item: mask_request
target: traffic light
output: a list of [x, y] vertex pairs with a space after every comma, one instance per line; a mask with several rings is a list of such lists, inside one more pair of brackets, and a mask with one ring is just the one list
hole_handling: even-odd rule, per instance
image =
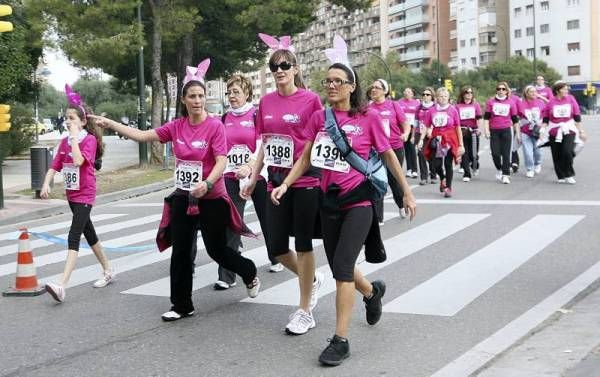
[[590, 97], [595, 95], [596, 93], [596, 89], [592, 82], [588, 82], [587, 85], [586, 89], [584, 89], [584, 95], [590, 96]]
[[[3, 32], [9, 32], [13, 30], [13, 25], [11, 22], [5, 21], [0, 21], [0, 33]], [[7, 5], [0, 5], [0, 17], [10, 15], [12, 14], [12, 10], [11, 6]]]
[[8, 132], [11, 126], [10, 119], [10, 106], [8, 105], [0, 104], [0, 132]]
[[444, 81], [444, 85], [446, 89], [450, 92], [454, 91], [453, 90], [453, 86], [452, 81], [451, 79], [445, 79]]

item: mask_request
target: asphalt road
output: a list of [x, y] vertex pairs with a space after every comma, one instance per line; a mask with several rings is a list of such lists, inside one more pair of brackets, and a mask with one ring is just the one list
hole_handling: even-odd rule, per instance
[[[317, 327], [301, 337], [286, 336], [283, 330], [293, 309], [295, 291], [291, 273], [270, 274], [262, 240], [245, 240], [245, 251], [262, 265], [258, 270], [263, 283], [259, 298], [248, 301], [241, 281], [230, 291], [218, 292], [211, 289], [217, 271], [204, 251], [198, 254], [194, 296], [196, 316], [173, 323], [163, 323], [159, 316], [168, 309], [168, 256], [154, 250], [109, 253], [119, 278], [105, 289], [95, 289], [90, 285], [100, 274], [100, 268], [88, 251], [82, 251], [64, 304], [56, 305], [49, 295], [31, 298], [0, 298], [0, 367], [1, 376], [341, 376], [466, 376], [523, 336], [599, 277], [598, 269], [585, 273], [600, 261], [597, 249], [600, 220], [600, 166], [596, 163], [600, 150], [598, 117], [587, 124], [590, 141], [576, 161], [577, 185], [556, 184], [548, 149], [542, 174], [529, 180], [521, 170], [508, 186], [496, 182], [488, 150], [481, 152], [482, 168], [478, 177], [468, 184], [456, 179], [453, 199], [443, 199], [434, 184], [413, 189], [420, 203], [415, 221], [401, 220], [391, 199], [386, 201], [387, 220], [382, 228], [390, 259], [383, 265], [359, 264], [369, 278], [387, 281], [383, 319], [375, 326], [366, 325], [363, 303], [357, 295], [349, 339], [353, 356], [337, 368], [322, 368], [316, 360], [335, 327], [335, 297], [329, 277], [315, 312]], [[152, 245], [161, 210], [161, 200], [167, 191], [94, 208], [93, 215], [103, 217], [95, 223], [105, 246]], [[65, 253], [62, 247], [32, 240], [39, 279], [52, 280], [63, 270]], [[0, 227], [0, 289], [14, 283], [16, 242], [10, 239], [15, 227]], [[70, 216], [58, 216], [30, 222], [30, 229], [42, 227], [55, 236], [68, 232]], [[319, 269], [329, 272], [321, 244], [315, 248]], [[254, 213], [246, 221], [257, 225]], [[576, 287], [560, 295], [564, 287]]]

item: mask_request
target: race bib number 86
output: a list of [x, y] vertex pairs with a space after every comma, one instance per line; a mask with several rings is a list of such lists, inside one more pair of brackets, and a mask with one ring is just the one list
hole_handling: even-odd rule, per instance
[[66, 190], [76, 191], [80, 189], [80, 171], [79, 167], [71, 163], [64, 163], [62, 171], [64, 184]]

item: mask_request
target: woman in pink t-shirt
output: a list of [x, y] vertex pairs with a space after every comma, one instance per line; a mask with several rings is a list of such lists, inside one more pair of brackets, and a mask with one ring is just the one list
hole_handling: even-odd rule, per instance
[[[371, 87], [371, 102], [368, 107], [378, 113], [382, 119], [382, 124], [386, 137], [388, 137], [390, 144], [400, 163], [402, 165], [404, 158], [404, 142], [410, 134], [411, 130], [411, 126], [407, 120], [403, 110], [398, 103], [388, 98], [389, 90], [388, 84], [384, 79], [379, 79], [374, 81]], [[387, 170], [388, 182], [392, 192], [394, 200], [400, 211], [400, 217], [405, 219], [406, 213], [402, 202], [403, 194], [401, 187], [394, 177], [391, 171]], [[377, 203], [377, 210], [380, 224], [383, 222], [383, 199]]]
[[536, 83], [535, 87], [536, 93], [536, 98], [539, 99], [545, 103], [543, 104], [547, 104], [554, 96], [551, 88], [545, 85], [545, 80], [543, 76], [539, 74], [536, 78]]
[[[320, 168], [322, 172], [321, 188], [326, 194], [320, 211], [324, 245], [329, 265], [336, 283], [336, 329], [328, 347], [320, 354], [319, 361], [326, 365], [340, 365], [350, 354], [347, 336], [356, 289], [362, 294], [366, 309], [366, 320], [371, 326], [378, 322], [382, 313], [382, 298], [385, 292], [385, 283], [380, 280], [369, 282], [356, 266], [356, 260], [362, 247], [371, 235], [380, 238], [379, 230], [370, 195], [353, 194], [366, 182], [364, 174], [356, 170], [345, 161], [325, 129], [325, 111], [317, 111], [311, 118], [305, 130], [308, 139], [301, 156], [281, 186], [272, 192], [271, 198], [274, 203], [279, 203], [289, 194], [288, 189], [311, 165]], [[337, 121], [337, 126], [342, 130], [353, 150], [363, 159], [367, 159], [372, 149], [378, 152], [401, 186], [404, 194], [403, 206], [412, 220], [416, 211], [415, 200], [396, 156], [390, 145], [382, 127], [379, 114], [363, 106], [359, 82], [355, 71], [346, 64], [336, 63], [329, 67], [326, 78], [322, 82], [327, 91], [327, 96]]]
[[512, 145], [513, 139], [511, 127], [516, 134], [516, 140], [518, 141], [520, 137], [516, 104], [510, 98], [509, 85], [505, 82], [498, 82], [496, 88], [496, 95], [487, 101], [484, 116], [484, 130], [486, 138], [490, 138], [490, 145], [494, 164], [497, 170], [496, 179], [505, 184], [510, 184], [511, 160]]
[[[240, 189], [248, 179], [252, 171], [252, 166], [255, 162], [258, 137], [255, 125], [256, 109], [250, 101], [252, 97], [252, 82], [243, 75], [233, 75], [227, 82], [227, 95], [230, 105], [230, 110], [221, 117], [225, 127], [225, 134], [227, 141], [227, 163], [224, 176], [226, 189], [242, 219], [247, 199], [240, 197]], [[256, 187], [251, 196], [264, 238], [267, 239], [268, 231], [266, 225], [266, 218], [265, 214], [267, 197], [266, 180], [262, 176], [258, 178]], [[219, 266], [218, 271], [218, 279], [212, 288], [216, 290], [224, 290], [236, 285], [236, 273]], [[228, 231], [228, 245], [235, 250], [239, 251], [242, 244], [240, 235], [234, 232]], [[269, 243], [266, 242], [267, 250], [271, 263], [270, 272], [276, 272], [282, 271], [283, 267], [269, 252]]]
[[416, 125], [414, 129], [415, 144], [417, 151], [418, 162], [420, 175], [420, 180], [419, 185], [426, 185], [428, 177], [431, 184], [436, 184], [436, 174], [432, 165], [432, 161], [426, 159], [424, 153], [423, 147], [428, 141], [426, 129], [424, 122], [427, 112], [435, 106], [435, 90], [431, 87], [425, 87], [421, 95], [421, 102], [415, 119]]
[[224, 126], [220, 119], [209, 116], [205, 108], [206, 102], [206, 92], [204, 77], [210, 61], [205, 60], [197, 67], [188, 67], [182, 90], [181, 102], [184, 106], [182, 112], [183, 117], [171, 121], [156, 129], [142, 130], [131, 128], [103, 117], [95, 117], [101, 125], [139, 142], [172, 142], [176, 163], [174, 180], [176, 191], [164, 200], [171, 209], [164, 209], [169, 217], [169, 228], [171, 233], [172, 249], [170, 272], [170, 296], [172, 308], [161, 316], [164, 321], [175, 321], [195, 314], [192, 298], [193, 266], [192, 254], [196, 244], [198, 227], [200, 229], [205, 247], [210, 257], [221, 266], [241, 276], [246, 286], [248, 296], [252, 298], [258, 295], [260, 284], [254, 262], [244, 257], [227, 244], [226, 232], [230, 230], [240, 233], [243, 227], [239, 214], [226, 192], [223, 174], [227, 159], [227, 152]]
[[540, 99], [534, 86], [528, 84], [523, 91], [523, 99], [519, 101], [517, 107], [521, 128], [521, 137], [525, 166], [527, 170], [526, 175], [529, 178], [533, 178], [535, 174], [541, 174], [542, 154], [540, 149], [536, 146], [539, 135], [539, 128], [537, 129], [538, 134], [534, 136], [534, 128], [542, 126], [542, 116], [545, 105], [544, 101]]
[[[249, 183], [243, 188], [242, 193], [246, 197], [252, 193], [264, 165], [268, 165], [268, 190], [278, 187], [290, 172], [294, 162], [298, 160], [307, 141], [304, 133], [304, 129], [313, 112], [323, 109], [318, 95], [304, 88], [298, 63], [288, 36], [279, 40], [264, 34], [259, 35], [274, 51], [268, 61], [278, 90], [261, 97], [256, 119], [256, 127], [262, 141]], [[285, 328], [286, 333], [293, 335], [305, 334], [316, 325], [312, 312], [318, 302], [318, 291], [323, 280], [323, 275], [315, 272], [315, 262], [312, 239], [318, 237], [315, 233], [318, 212], [320, 173], [314, 169], [307, 172], [297, 180], [280, 206], [275, 206], [271, 201], [267, 200], [266, 219], [268, 235], [267, 241], [273, 255], [287, 268], [298, 276], [300, 295], [299, 308], [292, 313]], [[290, 251], [289, 244], [290, 234], [295, 236], [295, 249]]]
[[455, 107], [458, 111], [461, 123], [461, 128], [465, 149], [465, 153], [462, 157], [461, 164], [463, 171], [463, 182], [469, 182], [473, 175], [478, 175], [479, 163], [480, 132], [482, 115], [480, 104], [475, 99], [473, 88], [468, 85], [461, 87]]
[[415, 98], [415, 94], [413, 88], [407, 87], [403, 91], [404, 97], [398, 101], [398, 103], [404, 111], [408, 122], [412, 132], [405, 138], [403, 138], [404, 142], [405, 153], [407, 169], [406, 174], [407, 177], [416, 178], [420, 175], [418, 175], [417, 159], [414, 138], [414, 129], [417, 125], [415, 119], [420, 106], [420, 101]]
[[70, 134], [61, 141], [57, 150], [51, 167], [46, 174], [40, 195], [44, 199], [49, 198], [50, 184], [57, 172], [62, 172], [68, 204], [73, 214], [73, 218], [68, 236], [68, 252], [62, 279], [59, 283], [50, 282], [46, 284], [46, 290], [56, 301], [63, 302], [65, 298], [65, 290], [77, 260], [81, 237], [82, 233], [104, 270], [103, 276], [92, 285], [97, 288], [104, 287], [112, 281], [113, 274], [110, 268], [108, 259], [103, 249], [90, 218], [90, 213], [95, 202], [96, 194], [95, 163], [103, 156], [102, 131], [96, 128], [91, 117], [91, 110], [84, 105], [77, 93], [71, 91], [67, 84], [66, 89], [69, 104], [65, 114], [65, 123]]
[[587, 136], [581, 125], [581, 114], [580, 109], [574, 97], [569, 94], [569, 87], [564, 81], [558, 81], [552, 88], [554, 96], [545, 107], [543, 115], [543, 123], [548, 132], [555, 172], [560, 183], [576, 184], [575, 173], [573, 166], [573, 162], [575, 145], [587, 141]]

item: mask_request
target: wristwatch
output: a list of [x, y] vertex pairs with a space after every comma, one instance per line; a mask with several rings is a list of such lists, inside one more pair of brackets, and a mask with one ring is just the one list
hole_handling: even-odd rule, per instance
[[207, 192], [210, 192], [211, 191], [213, 187], [213, 183], [207, 180], [204, 180], [205, 185], [206, 183], [207, 188]]

